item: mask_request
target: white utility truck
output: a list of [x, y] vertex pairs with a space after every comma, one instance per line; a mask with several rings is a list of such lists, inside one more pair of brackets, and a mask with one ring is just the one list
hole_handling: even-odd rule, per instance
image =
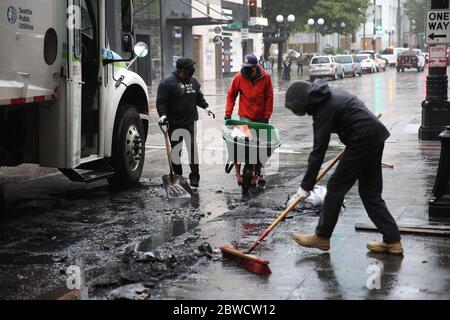
[[17, 166], [24, 163], [37, 164], [41, 166], [57, 168], [74, 182], [89, 182], [105, 179], [116, 186], [128, 186], [138, 181], [142, 172], [145, 154], [145, 142], [148, 130], [149, 105], [147, 87], [142, 78], [128, 69], [137, 57], [145, 57], [149, 50], [145, 43], [133, 44], [133, 0], [121, 0], [122, 20], [122, 50], [128, 56], [123, 58], [110, 50], [106, 28], [105, 6], [109, 0], [0, 0], [0, 166]]

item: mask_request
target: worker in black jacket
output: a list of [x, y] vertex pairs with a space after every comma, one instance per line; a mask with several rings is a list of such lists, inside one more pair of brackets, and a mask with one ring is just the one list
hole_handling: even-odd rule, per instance
[[160, 117], [159, 122], [160, 125], [169, 124], [169, 133], [172, 149], [172, 157], [174, 173], [178, 175], [182, 175], [181, 155], [182, 141], [185, 140], [189, 155], [189, 160], [191, 172], [189, 176], [190, 185], [198, 188], [200, 179], [198, 153], [196, 142], [196, 128], [195, 124], [198, 119], [198, 115], [197, 106], [203, 108], [209, 116], [215, 117], [214, 113], [210, 110], [202, 92], [200, 84], [197, 79], [193, 77], [195, 61], [188, 58], [179, 58], [176, 63], [176, 70], [174, 71], [159, 84], [156, 103], [157, 110]]
[[390, 135], [385, 127], [366, 107], [360, 99], [338, 88], [330, 88], [325, 80], [317, 80], [312, 84], [306, 81], [297, 81], [290, 85], [286, 93], [285, 106], [297, 115], [301, 116], [307, 114], [313, 116], [314, 144], [308, 160], [308, 168], [296, 196], [306, 199], [313, 188], [329, 144], [331, 133], [338, 133], [340, 140], [347, 146], [335, 171], [328, 181], [326, 194], [323, 207], [315, 234], [310, 235], [298, 234], [293, 235], [294, 240], [302, 246], [317, 248], [325, 251], [330, 249], [330, 239], [338, 219], [345, 195], [358, 180], [359, 194], [370, 218], [383, 236], [383, 242], [370, 242], [366, 245], [370, 251], [398, 254], [403, 253], [398, 227], [382, 198], [382, 157], [385, 141]]

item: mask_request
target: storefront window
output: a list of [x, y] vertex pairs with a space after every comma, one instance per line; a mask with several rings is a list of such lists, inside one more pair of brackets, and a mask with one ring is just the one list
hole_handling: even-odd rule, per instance
[[149, 59], [151, 59], [151, 74], [152, 82], [157, 82], [161, 80], [162, 70], [161, 30], [160, 7], [160, 0], [133, 0], [135, 12], [134, 21], [134, 28], [136, 34], [142, 33], [149, 34], [150, 40], [148, 44], [150, 48]]
[[176, 65], [176, 61], [179, 59], [177, 58], [183, 57], [183, 31], [181, 26], [173, 26], [172, 29], [172, 43], [173, 63], [173, 67], [177, 66]]

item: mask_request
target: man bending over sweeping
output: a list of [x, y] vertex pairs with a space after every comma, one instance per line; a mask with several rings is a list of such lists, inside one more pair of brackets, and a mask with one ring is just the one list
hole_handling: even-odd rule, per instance
[[330, 88], [325, 80], [317, 80], [312, 84], [306, 81], [296, 81], [287, 88], [285, 106], [298, 116], [311, 115], [313, 119], [314, 143], [308, 161], [308, 168], [296, 196], [306, 200], [313, 188], [329, 144], [331, 133], [338, 133], [340, 140], [347, 146], [334, 173], [329, 180], [321, 214], [315, 233], [310, 235], [295, 233], [292, 238], [301, 246], [320, 249], [326, 252], [330, 247], [330, 239], [337, 223], [340, 211], [346, 194], [358, 180], [359, 186], [359, 194], [370, 218], [383, 236], [383, 242], [368, 242], [367, 247], [370, 251], [397, 254], [402, 254], [403, 250], [399, 230], [382, 197], [382, 156], [385, 142], [390, 134], [383, 124], [366, 107], [360, 99], [338, 88]]

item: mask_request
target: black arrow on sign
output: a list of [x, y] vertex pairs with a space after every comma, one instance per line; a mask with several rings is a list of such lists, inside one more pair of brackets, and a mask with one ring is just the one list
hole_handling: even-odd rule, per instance
[[435, 34], [433, 33], [428, 36], [428, 37], [433, 40], [436, 38], [446, 38], [446, 35], [444, 34]]

